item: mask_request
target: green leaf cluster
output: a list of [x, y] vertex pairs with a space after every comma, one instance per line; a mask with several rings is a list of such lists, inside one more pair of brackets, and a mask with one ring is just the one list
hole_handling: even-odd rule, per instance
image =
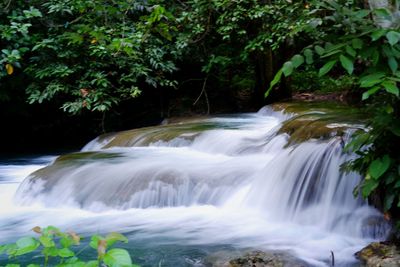
[[43, 264], [28, 264], [29, 267], [49, 266], [66, 267], [96, 267], [100, 266], [119, 267], [139, 267], [133, 263], [129, 254], [125, 249], [111, 247], [117, 242], [122, 242], [127, 243], [128, 239], [124, 236], [118, 233], [111, 233], [104, 237], [97, 235], [93, 235], [88, 246], [97, 251], [97, 259], [88, 261], [84, 261], [79, 258], [79, 254], [87, 248], [81, 249], [78, 253], [74, 247], [80, 246], [81, 237], [73, 232], [63, 232], [53, 226], [49, 226], [45, 228], [35, 227], [32, 230], [40, 236], [38, 237], [23, 237], [19, 239], [14, 244], [0, 245], [0, 254], [7, 254], [10, 262], [6, 267], [19, 267], [18, 257], [27, 254], [33, 255], [39, 253], [44, 257]]

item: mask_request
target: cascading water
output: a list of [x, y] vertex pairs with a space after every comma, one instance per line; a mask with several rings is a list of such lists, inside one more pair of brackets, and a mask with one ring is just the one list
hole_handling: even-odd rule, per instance
[[[336, 266], [346, 266], [355, 263], [353, 254], [369, 242], [385, 238], [388, 230], [379, 212], [369, 206], [359, 198], [355, 199], [352, 192], [361, 177], [353, 173], [345, 174], [340, 171], [340, 166], [352, 156], [343, 153], [343, 145], [350, 133], [360, 126], [353, 121], [332, 120], [332, 113], [324, 109], [309, 109], [298, 115], [274, 110], [268, 106], [257, 113], [193, 120], [188, 122], [148, 128], [101, 136], [84, 147], [81, 152], [59, 157], [50, 165], [33, 173], [21, 183], [14, 199], [17, 204], [14, 211], [0, 209], [0, 226], [14, 220], [18, 220], [18, 227], [53, 224], [62, 227], [78, 227], [77, 231], [92, 233], [98, 231], [118, 231], [129, 234], [132, 240], [140, 240], [141, 245], [156, 253], [160, 245], [179, 246], [201, 246], [209, 252], [226, 245], [231, 249], [250, 248], [287, 251], [312, 266], [329, 266], [331, 251], [335, 253]], [[186, 257], [184, 262], [165, 261], [162, 266], [204, 266], [204, 256], [192, 259]], [[323, 126], [318, 133], [312, 126], [322, 122]], [[157, 265], [150, 260], [143, 259], [142, 264]], [[304, 140], [293, 139], [296, 135]], [[297, 129], [290, 129], [294, 123]]]

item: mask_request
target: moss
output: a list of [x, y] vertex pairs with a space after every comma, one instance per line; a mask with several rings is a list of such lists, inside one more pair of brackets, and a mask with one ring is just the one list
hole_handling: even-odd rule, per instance
[[318, 121], [306, 120], [290, 120], [283, 125], [279, 131], [279, 133], [286, 133], [290, 136], [288, 144], [289, 145], [300, 143], [306, 141], [310, 139], [327, 139], [336, 136], [343, 136], [346, 129], [345, 127], [327, 127], [326, 122], [317, 120]]
[[387, 267], [391, 267], [400, 266], [400, 253], [397, 247], [393, 244], [386, 242], [375, 242], [370, 244], [355, 254], [358, 259], [364, 263], [366, 267], [378, 266]]
[[335, 101], [315, 101], [311, 102], [297, 101], [290, 101], [292, 102], [276, 103], [271, 105], [274, 110], [279, 111], [283, 111], [287, 113], [299, 114], [299, 115], [307, 113], [318, 113], [348, 115], [355, 114], [353, 115], [358, 115], [363, 113], [363, 111], [356, 107], [354, 107]]
[[337, 136], [342, 138], [349, 129], [362, 129], [365, 122], [365, 115], [361, 110], [345, 105], [341, 105], [335, 102], [316, 102], [312, 103], [296, 102], [289, 102], [287, 103], [280, 103], [272, 105], [273, 109], [277, 111], [282, 111], [286, 113], [294, 114], [292, 118], [284, 122], [277, 134], [281, 134], [285, 133], [289, 135], [289, 140], [287, 146], [297, 144], [311, 139], [324, 140]]
[[208, 121], [205, 119], [186, 119], [179, 122], [175, 122], [171, 124], [135, 129], [116, 133], [112, 135], [105, 135], [100, 137], [99, 141], [110, 139], [103, 148], [136, 146], [147, 146], [152, 143], [159, 141], [170, 141], [176, 138], [181, 137], [188, 140], [191, 140], [204, 131], [223, 128], [226, 129], [233, 129], [233, 125], [225, 125], [217, 121]]
[[79, 152], [75, 153], [72, 153], [60, 156], [56, 160], [57, 163], [75, 161], [76, 161], [99, 160], [104, 159], [118, 158], [123, 156], [119, 153], [99, 152]]

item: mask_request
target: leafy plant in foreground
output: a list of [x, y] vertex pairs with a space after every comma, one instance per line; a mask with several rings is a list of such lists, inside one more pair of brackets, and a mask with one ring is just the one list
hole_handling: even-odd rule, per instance
[[76, 253], [71, 247], [79, 245], [81, 240], [80, 236], [73, 232], [62, 232], [57, 227], [49, 226], [45, 228], [35, 227], [31, 230], [40, 235], [38, 238], [34, 237], [23, 237], [19, 239], [14, 244], [0, 245], [0, 254], [7, 254], [10, 262], [5, 267], [19, 267], [18, 261], [18, 257], [35, 252], [39, 252], [44, 256], [43, 265], [33, 263], [26, 265], [29, 267], [50, 266], [65, 267], [95, 267], [99, 266], [122, 267], [137, 267], [138, 265], [133, 264], [130, 256], [127, 250], [119, 248], [110, 248], [117, 242], [122, 242], [127, 243], [128, 241], [126, 237], [118, 233], [111, 233], [104, 237], [99, 235], [93, 235], [88, 246], [97, 251], [97, 260], [84, 261], [79, 258], [79, 254], [84, 251], [87, 247], [85, 247]]

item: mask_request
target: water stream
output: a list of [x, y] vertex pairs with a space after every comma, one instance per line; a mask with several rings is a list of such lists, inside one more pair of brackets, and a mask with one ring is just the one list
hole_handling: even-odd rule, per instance
[[[35, 226], [55, 225], [63, 229], [71, 229], [84, 235], [117, 231], [130, 236], [129, 248], [135, 261], [144, 266], [208, 266], [208, 256], [219, 251], [239, 251], [245, 249], [256, 249], [285, 251], [313, 266], [330, 266], [331, 251], [335, 254], [336, 266], [358, 266], [353, 254], [371, 241], [384, 239], [388, 231], [379, 212], [360, 199], [353, 196], [352, 192], [360, 177], [354, 173], [345, 174], [340, 171], [341, 164], [352, 157], [342, 151], [350, 133], [363, 126], [347, 113], [345, 120], [332, 119], [332, 112], [324, 108], [307, 108], [294, 115], [289, 106], [278, 111], [268, 106], [257, 113], [194, 119], [184, 122], [123, 132], [101, 136], [90, 142], [79, 152], [58, 157], [46, 156], [15, 161], [11, 160], [0, 162], [0, 242], [14, 241], [16, 237], [31, 234], [28, 230]], [[301, 131], [302, 140], [291, 140], [297, 134], [289, 129], [294, 122]], [[312, 126], [324, 122], [319, 133]]]

